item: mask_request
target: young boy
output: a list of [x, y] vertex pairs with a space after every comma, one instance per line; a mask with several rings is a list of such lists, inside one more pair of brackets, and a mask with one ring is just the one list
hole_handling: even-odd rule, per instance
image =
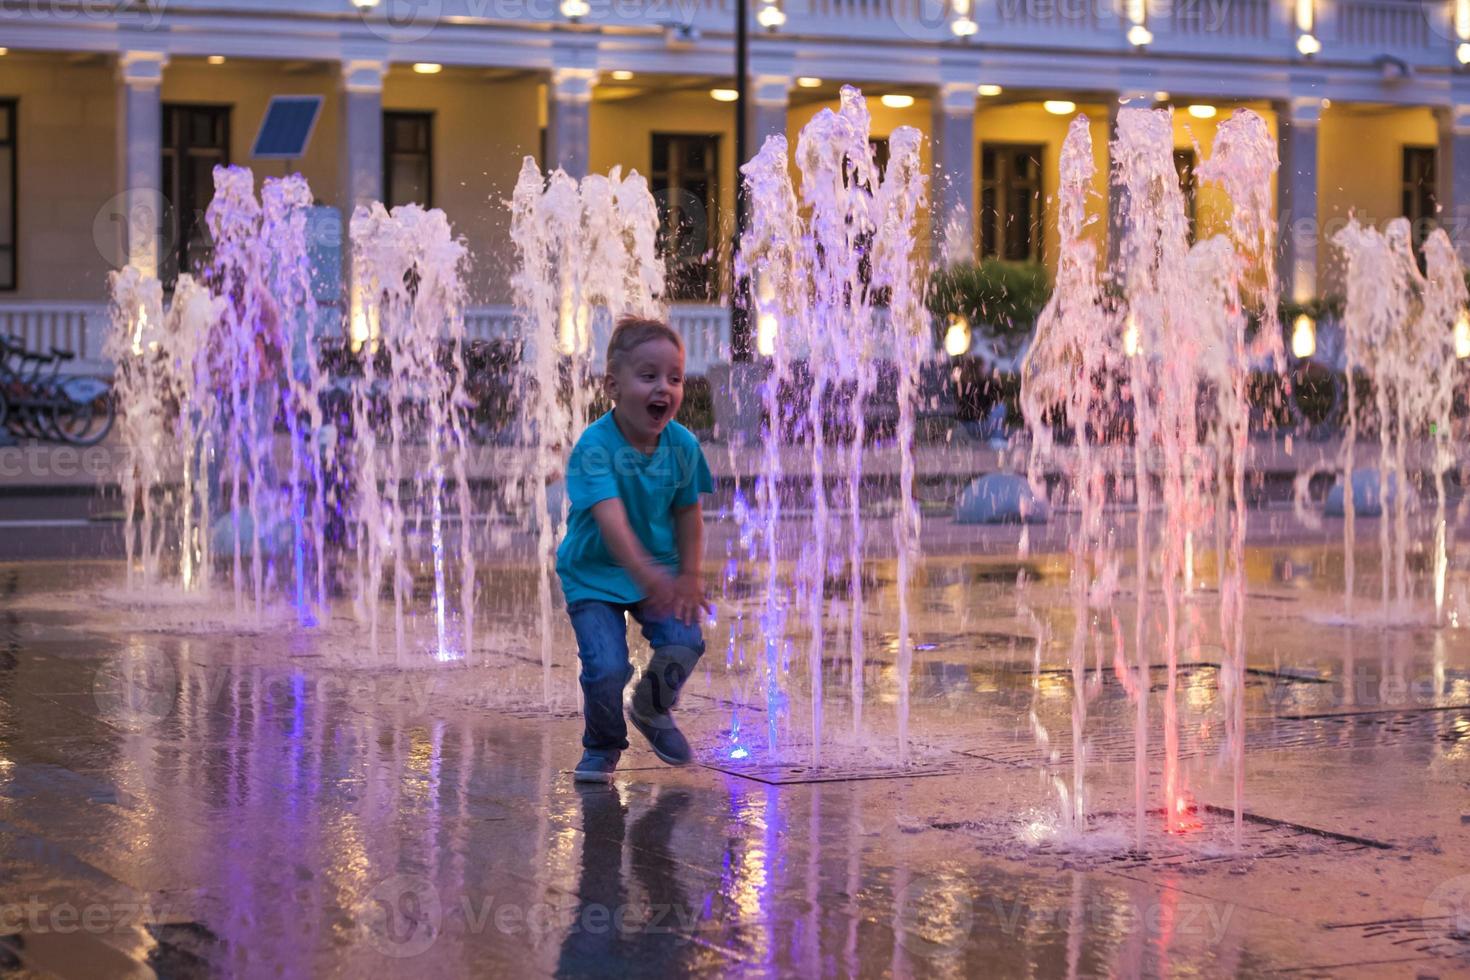
[[696, 437], [673, 419], [682, 404], [685, 356], [681, 337], [662, 321], [629, 317], [618, 320], [608, 345], [606, 385], [615, 408], [587, 427], [570, 455], [566, 483], [571, 507], [567, 533], [557, 552], [557, 569], [578, 643], [585, 716], [584, 755], [574, 772], [575, 781], [609, 782], [627, 743], [622, 694], [631, 676], [625, 614], [632, 613], [654, 653], [632, 697], [630, 718], [665, 763], [682, 766], [692, 759], [691, 747], [670, 716], [681, 688], [705, 649], [698, 618], [709, 608], [700, 579], [703, 532], [700, 494], [713, 491], [709, 468]]

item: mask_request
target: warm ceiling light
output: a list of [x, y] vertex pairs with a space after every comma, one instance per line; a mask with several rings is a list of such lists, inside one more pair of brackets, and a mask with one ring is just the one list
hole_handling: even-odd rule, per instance
[[757, 349], [759, 354], [764, 357], [770, 357], [774, 355], [776, 347], [776, 341], [779, 330], [779, 321], [776, 315], [770, 312], [760, 313], [757, 322]]
[[913, 106], [915, 100], [912, 95], [902, 94], [885, 94], [880, 97], [881, 103], [885, 106], [892, 109], [905, 109]]
[[953, 357], [959, 357], [969, 352], [973, 344], [972, 331], [968, 319], [961, 314], [951, 313], [947, 319], [947, 327], [944, 338], [944, 346], [946, 353]]
[[1312, 317], [1304, 313], [1298, 316], [1294, 321], [1291, 338], [1291, 347], [1293, 356], [1299, 359], [1306, 359], [1312, 357], [1316, 350], [1316, 339], [1315, 322]]
[[5, 56], [9, 54], [9, 49], [5, 47], [0, 47], [0, 56]]
[[980, 84], [977, 89], [979, 95], [983, 97], [992, 97], [1000, 95], [1003, 91], [1002, 86], [995, 84]]
[[757, 21], [763, 27], [773, 31], [786, 23], [787, 18], [783, 10], [777, 4], [769, 4], [762, 7], [757, 14]]
[[822, 83], [822, 79], [812, 76], [801, 76], [796, 79], [797, 86], [803, 88], [815, 88], [820, 87]]
[[1134, 24], [1127, 32], [1128, 42], [1136, 47], [1143, 47], [1149, 45], [1154, 39], [1152, 32], [1142, 24]]
[[1322, 48], [1321, 42], [1313, 35], [1309, 33], [1304, 33], [1298, 36], [1296, 44], [1298, 52], [1304, 56], [1313, 56], [1320, 52]]
[[951, 31], [956, 37], [965, 38], [971, 37], [978, 32], [978, 24], [972, 19], [966, 16], [962, 16], [955, 19], [951, 22]]
[[1453, 337], [1454, 351], [1456, 358], [1461, 360], [1470, 359], [1470, 313], [1462, 309], [1458, 314], [1453, 329]]
[[1461, 64], [1470, 64], [1470, 42], [1461, 42], [1457, 47], [1456, 51], [1457, 59]]
[[630, 70], [615, 70], [611, 72], [611, 79], [618, 81], [628, 81], [634, 79], [634, 73]]
[[1192, 104], [1187, 107], [1187, 111], [1189, 115], [1197, 119], [1205, 120], [1214, 118], [1217, 114], [1217, 110], [1215, 106], [1206, 104]]
[[563, 16], [575, 21], [588, 15], [591, 11], [590, 4], [585, 0], [562, 0], [559, 9]]
[[1170, 93], [1164, 90], [1159, 90], [1154, 93], [1154, 100], [1157, 102], [1168, 102], [1170, 98]]
[[1076, 106], [1075, 102], [1067, 100], [1048, 100], [1043, 102], [1043, 107], [1046, 112], [1055, 115], [1067, 115], [1072, 113], [1076, 110]]
[[1140, 331], [1134, 313], [1130, 310], [1125, 318], [1124, 332], [1122, 337], [1123, 351], [1126, 357], [1136, 357], [1141, 348]]
[[415, 73], [427, 75], [437, 74], [441, 72], [443, 67], [442, 64], [421, 62], [413, 64], [413, 70]]
[[737, 90], [728, 88], [716, 88], [709, 91], [711, 96], [715, 101], [726, 102], [734, 102], [738, 100], [739, 94]]
[[226, 62], [225, 56], [219, 55], [212, 55], [207, 57], [207, 63], [211, 65], [220, 65]]

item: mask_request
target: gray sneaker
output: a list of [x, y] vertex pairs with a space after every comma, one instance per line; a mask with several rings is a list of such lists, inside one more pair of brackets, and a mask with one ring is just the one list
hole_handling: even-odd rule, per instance
[[660, 760], [672, 766], [684, 766], [693, 760], [692, 750], [686, 738], [674, 723], [669, 713], [645, 719], [634, 710], [629, 712], [629, 719], [637, 730], [647, 739], [651, 747]]
[[620, 756], [620, 752], [596, 752], [586, 749], [581, 760], [573, 771], [574, 782], [593, 782], [608, 783], [612, 781]]
[[700, 653], [688, 647], [668, 646], [657, 649], [635, 688], [628, 711], [628, 718], [639, 732], [647, 738], [656, 755], [668, 765], [684, 766], [693, 760], [693, 753], [687, 740], [674, 723], [671, 712], [678, 702], [680, 690], [700, 658]]

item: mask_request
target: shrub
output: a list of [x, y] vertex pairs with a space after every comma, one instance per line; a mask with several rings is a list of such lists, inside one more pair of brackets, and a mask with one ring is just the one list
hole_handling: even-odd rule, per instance
[[690, 375], [685, 378], [685, 386], [684, 399], [678, 415], [677, 420], [702, 438], [708, 438], [714, 427], [713, 390], [707, 378], [701, 375]]
[[1042, 264], [1029, 262], [1008, 262], [988, 258], [980, 263], [960, 263], [935, 271], [931, 279], [928, 303], [938, 330], [943, 331], [949, 314], [963, 314], [977, 332], [986, 328], [995, 336], [1015, 337], [1030, 331], [1049, 297], [1051, 290], [1050, 278]]

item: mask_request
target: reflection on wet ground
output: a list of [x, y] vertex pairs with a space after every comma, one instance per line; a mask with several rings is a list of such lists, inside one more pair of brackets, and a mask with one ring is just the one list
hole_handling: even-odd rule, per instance
[[[578, 754], [574, 699], [549, 713], [518, 693], [539, 689], [539, 663], [514, 646], [514, 612], [502, 611], [504, 647], [448, 669], [401, 672], [353, 660], [353, 633], [319, 641], [276, 626], [247, 634], [155, 605], [129, 608], [101, 585], [116, 565], [0, 567], [0, 886], [0, 976], [595, 975], [1254, 975], [1296, 970], [1319, 975], [1470, 974], [1470, 636], [1455, 628], [1344, 626], [1337, 615], [1330, 553], [1259, 548], [1251, 580], [1247, 832], [1238, 850], [1228, 835], [1229, 774], [1222, 757], [1211, 593], [1200, 590], [1180, 677], [1181, 750], [1198, 818], [1184, 835], [1153, 834], [1143, 852], [1131, 844], [1132, 704], [1103, 664], [1087, 720], [1090, 832], [1079, 839], [1057, 834], [1054, 777], [1071, 767], [1070, 680], [1063, 659], [1071, 620], [1044, 559], [1032, 564], [1042, 581], [1024, 599], [1053, 636], [1043, 648], [1017, 606], [1016, 565], [934, 560], [925, 568], [913, 688], [916, 767], [896, 772], [891, 756], [894, 675], [882, 565], [875, 570], [865, 735], [846, 735], [846, 666], [827, 664], [831, 741], [824, 770], [802, 769], [799, 740], [780, 758], [729, 759], [733, 722], [760, 729], [751, 662], [729, 635], [743, 600], [729, 601], [683, 712], [705, 764], [674, 771], [636, 745], [612, 786], [576, 787], [566, 772]], [[805, 685], [790, 690], [794, 731], [801, 731]], [[561, 664], [557, 690], [570, 692], [571, 667]], [[1037, 745], [1036, 726], [1055, 736], [1049, 750]]]

